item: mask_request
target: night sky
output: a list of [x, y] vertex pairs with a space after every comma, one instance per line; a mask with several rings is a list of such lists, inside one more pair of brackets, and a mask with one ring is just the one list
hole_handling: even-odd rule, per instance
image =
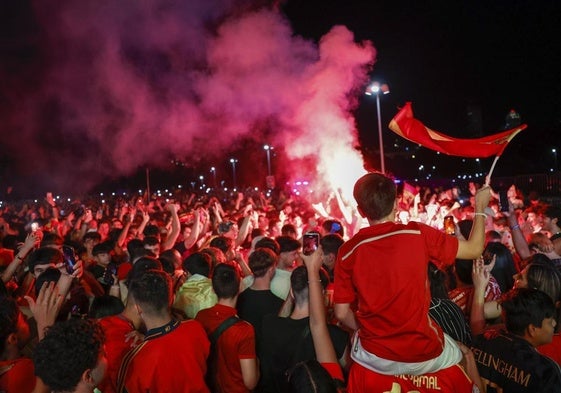
[[[555, 163], [551, 149], [561, 147], [561, 24], [561, 1], [409, 1], [405, 2], [327, 1], [302, 0], [287, 2], [286, 10], [297, 33], [315, 39], [334, 24], [345, 24], [359, 39], [371, 40], [378, 51], [377, 60], [371, 73], [372, 79], [390, 84], [391, 94], [382, 98], [382, 119], [385, 126], [403, 102], [411, 101], [417, 118], [431, 128], [453, 136], [466, 138], [491, 134], [504, 127], [506, 114], [513, 108], [530, 127], [517, 137], [505, 151], [496, 170], [496, 175], [510, 175], [549, 172]], [[377, 149], [377, 130], [374, 98], [364, 98], [357, 113], [358, 124], [364, 143]], [[394, 156], [386, 166], [401, 176], [415, 176], [420, 161]], [[441, 176], [453, 176], [457, 173], [467, 173], [478, 166], [464, 164], [459, 158], [444, 158], [446, 165], [440, 165]], [[440, 162], [443, 158], [421, 148], [422, 162], [426, 168], [428, 163]], [[386, 149], [390, 154], [395, 137], [385, 128], [384, 134]], [[466, 113], [474, 110], [481, 114], [480, 122], [471, 122]], [[491, 162], [484, 159], [481, 169], [488, 170]], [[400, 142], [398, 152], [411, 145]], [[379, 162], [377, 151], [372, 154], [375, 164]]]
[[[313, 107], [301, 109], [297, 97], [308, 97], [312, 90], [290, 93], [303, 83], [299, 70], [309, 70], [310, 79], [327, 77], [317, 69], [341, 66], [335, 62], [315, 66], [317, 46], [336, 24], [346, 26], [358, 44], [369, 41], [376, 51], [375, 62], [359, 75], [368, 55], [368, 44], [361, 49], [344, 42], [341, 51], [361, 58], [343, 66], [355, 79], [339, 82], [337, 94], [350, 96], [348, 108], [355, 120], [361, 150], [368, 168], [379, 168], [375, 99], [361, 94], [369, 79], [388, 83], [392, 92], [380, 99], [387, 170], [404, 179], [450, 177], [488, 171], [490, 158], [478, 162], [439, 155], [398, 138], [386, 126], [401, 105], [411, 100], [416, 117], [432, 128], [452, 136], [467, 138], [491, 134], [500, 130], [510, 109], [515, 109], [528, 126], [506, 149], [495, 172], [496, 176], [548, 172], [557, 164], [552, 149], [561, 149], [561, 1], [377, 1], [287, 0], [282, 2], [217, 0], [120, 2], [94, 1], [22, 1], [0, 3], [0, 185], [3, 191], [11, 184], [24, 196], [49, 189], [85, 191], [102, 181], [133, 175], [147, 166], [177, 173], [173, 159], [188, 168], [180, 176], [195, 176], [210, 164], [218, 167], [228, 183], [228, 157], [242, 157], [238, 169], [239, 182], [251, 182], [255, 171], [264, 176], [264, 164], [256, 168], [246, 163], [263, 160], [262, 142], [284, 145], [306, 126], [297, 115]], [[245, 45], [263, 45], [262, 58], [249, 52], [252, 62], [244, 62]], [[256, 41], [256, 31], [244, 27], [252, 20], [269, 40]], [[325, 136], [316, 130], [300, 142], [306, 145]], [[292, 155], [277, 149], [275, 166]], [[268, 14], [269, 24], [260, 20], [262, 7], [278, 15]], [[272, 25], [279, 40], [265, 31]], [[217, 134], [212, 131], [217, 124], [226, 124]], [[330, 36], [343, 37], [346, 31], [339, 30]]]

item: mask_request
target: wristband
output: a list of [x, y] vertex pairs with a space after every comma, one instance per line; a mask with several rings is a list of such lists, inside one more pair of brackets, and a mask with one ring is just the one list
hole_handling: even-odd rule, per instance
[[308, 284], [316, 282], [318, 283], [322, 283], [322, 281], [320, 280], [310, 280], [312, 281], [308, 281]]
[[519, 229], [520, 229], [520, 225], [518, 224], [513, 225], [515, 226], [510, 227], [511, 231], [513, 231]]
[[482, 216], [486, 218], [487, 218], [487, 214], [485, 213], [480, 212], [476, 212], [475, 211], [474, 216]]

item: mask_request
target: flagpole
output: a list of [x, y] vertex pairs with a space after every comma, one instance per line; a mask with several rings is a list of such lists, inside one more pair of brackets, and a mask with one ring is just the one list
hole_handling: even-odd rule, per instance
[[496, 155], [494, 160], [492, 164], [491, 168], [487, 176], [486, 177], [486, 181], [485, 185], [489, 185], [490, 184], [490, 180], [493, 172], [495, 168], [497, 162], [500, 156], [498, 155]]

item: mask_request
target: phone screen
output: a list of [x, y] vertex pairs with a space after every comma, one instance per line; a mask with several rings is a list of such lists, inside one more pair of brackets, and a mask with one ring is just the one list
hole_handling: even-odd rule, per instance
[[62, 248], [64, 261], [64, 264], [68, 273], [68, 274], [72, 274], [74, 272], [74, 268], [76, 264], [76, 258], [74, 248], [63, 244]]
[[114, 262], [110, 262], [107, 266], [104, 273], [103, 278], [103, 282], [108, 285], [113, 285], [114, 283], [113, 275], [117, 275], [117, 267], [115, 263]]
[[318, 249], [319, 245], [320, 237], [319, 233], [315, 232], [308, 232], [310, 233], [305, 233], [303, 236], [303, 254], [306, 255], [310, 255], [312, 254]]
[[500, 211], [503, 212], [508, 212], [509, 210], [509, 202], [508, 198], [507, 193], [506, 191], [500, 191], [499, 194], [499, 203]]
[[455, 235], [455, 226], [454, 217], [452, 216], [446, 216], [444, 219], [444, 227], [445, 233], [451, 235]]

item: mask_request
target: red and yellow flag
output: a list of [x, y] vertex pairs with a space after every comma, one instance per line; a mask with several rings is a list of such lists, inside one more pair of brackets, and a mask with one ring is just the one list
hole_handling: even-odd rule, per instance
[[390, 130], [410, 141], [421, 145], [426, 148], [450, 155], [473, 158], [482, 158], [501, 155], [509, 142], [521, 131], [528, 127], [526, 124], [492, 135], [480, 138], [472, 139], [464, 139], [454, 138], [433, 130], [427, 127], [421, 122], [413, 117], [413, 112], [409, 101], [405, 105], [389, 123]]

